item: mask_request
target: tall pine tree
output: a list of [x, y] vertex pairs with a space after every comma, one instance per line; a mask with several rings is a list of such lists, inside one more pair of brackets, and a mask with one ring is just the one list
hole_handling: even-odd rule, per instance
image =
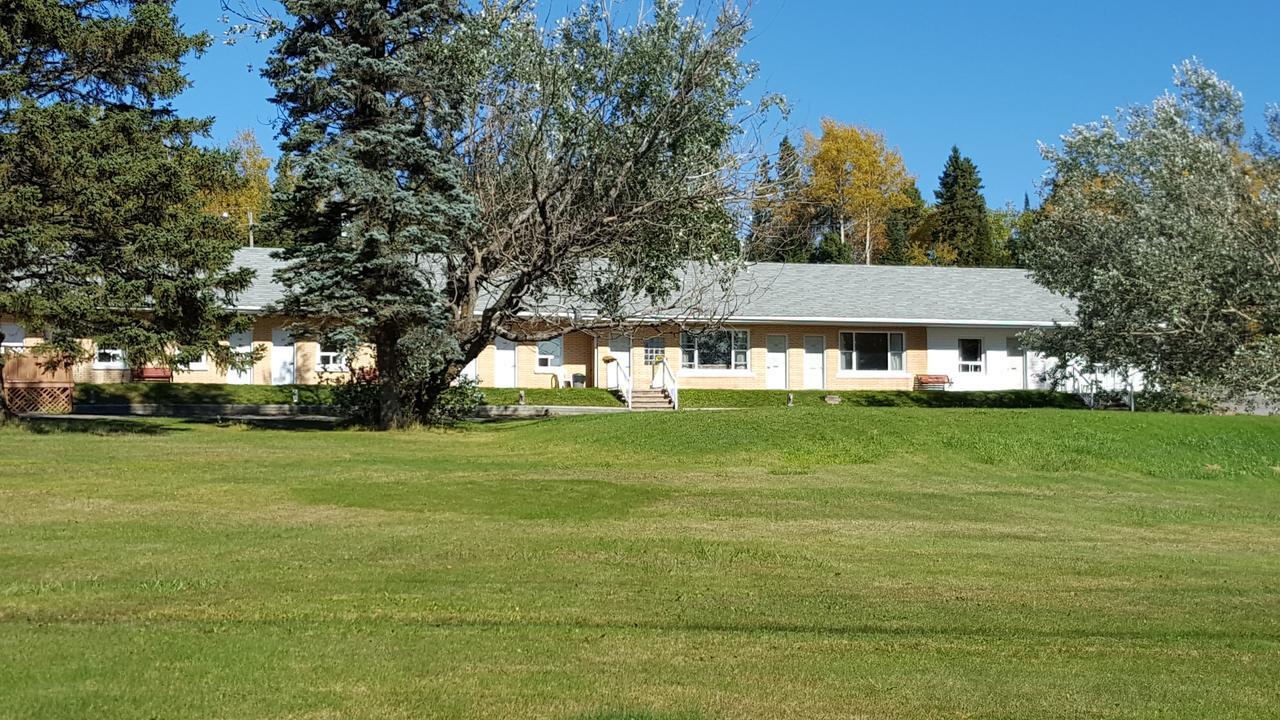
[[992, 241], [986, 201], [981, 192], [983, 186], [976, 166], [970, 158], [961, 155], [959, 148], [954, 146], [939, 179], [939, 189], [935, 191], [936, 201], [933, 257], [938, 258], [955, 257], [954, 264], [962, 266], [981, 266], [993, 264], [997, 260]]
[[178, 367], [208, 356], [220, 364], [245, 365], [251, 358], [233, 353], [224, 342], [229, 334], [246, 327], [248, 320], [227, 309], [252, 276], [229, 268], [238, 240], [235, 227], [205, 210], [204, 198], [237, 183], [230, 154], [198, 148], [193, 139], [207, 133], [212, 121], [180, 118], [168, 103], [189, 84], [181, 68], [182, 57], [208, 47], [209, 37], [182, 33], [170, 1], [76, 0], [31, 0], [7, 4], [0, 28], [0, 313], [32, 333], [48, 332], [41, 352], [48, 360], [65, 365], [84, 359], [88, 353], [80, 338], [123, 351], [130, 364]]
[[754, 207], [752, 235], [748, 256], [750, 260], [768, 262], [807, 262], [814, 251], [814, 215], [805, 197], [805, 181], [800, 153], [785, 135], [779, 143], [776, 166], [765, 161], [757, 187], [757, 201]]

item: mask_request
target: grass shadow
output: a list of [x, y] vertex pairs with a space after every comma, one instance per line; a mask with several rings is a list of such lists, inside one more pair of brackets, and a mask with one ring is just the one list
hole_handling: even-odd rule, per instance
[[103, 418], [51, 418], [29, 417], [19, 421], [19, 425], [34, 434], [45, 435], [67, 433], [77, 433], [106, 436], [117, 435], [165, 435], [187, 430], [167, 424], [161, 424], [145, 419]]
[[659, 713], [641, 710], [615, 709], [602, 709], [583, 714], [570, 716], [567, 720], [700, 720], [703, 716], [699, 714], [687, 712], [673, 713], [665, 712]]
[[215, 426], [213, 427], [261, 430], [280, 430], [302, 432], [319, 432], [339, 430], [359, 429], [360, 425], [346, 418], [281, 416], [277, 417], [194, 417], [180, 419], [183, 424]]

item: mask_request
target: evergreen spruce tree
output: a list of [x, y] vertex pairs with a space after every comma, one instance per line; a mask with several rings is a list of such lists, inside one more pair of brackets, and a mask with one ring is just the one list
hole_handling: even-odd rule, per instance
[[750, 232], [746, 245], [746, 258], [752, 261], [761, 262], [774, 260], [774, 210], [777, 204], [778, 189], [774, 178], [770, 161], [765, 157], [760, 160], [752, 207], [752, 216]]
[[912, 233], [926, 217], [928, 210], [917, 186], [913, 181], [905, 191], [908, 201], [907, 205], [892, 210], [886, 222], [886, 248], [880, 258], [880, 263], [888, 265], [904, 265], [911, 264], [911, 241]]
[[777, 181], [780, 190], [779, 197], [780, 209], [774, 213], [775, 260], [781, 262], [806, 262], [814, 249], [813, 214], [807, 204], [802, 159], [798, 150], [788, 137], [784, 136], [778, 146]]
[[458, 349], [445, 331], [449, 313], [424, 259], [447, 251], [450, 237], [469, 233], [474, 216], [473, 200], [462, 188], [461, 166], [450, 156], [453, 134], [461, 128], [467, 76], [458, 69], [466, 65], [465, 10], [459, 0], [407, 0], [390, 6], [379, 0], [302, 0], [284, 3], [292, 17], [263, 73], [277, 89], [273, 100], [285, 113], [282, 148], [293, 157], [296, 173], [292, 190], [278, 196], [275, 223], [288, 229], [291, 243], [282, 254], [290, 263], [280, 276], [288, 289], [282, 310], [293, 316], [311, 319], [299, 329], [373, 344], [380, 386], [379, 423], [382, 427], [401, 427], [416, 416], [409, 378], [415, 350], [428, 337], [437, 354], [457, 355]]
[[231, 352], [224, 340], [249, 322], [228, 309], [252, 278], [248, 272], [229, 270], [238, 239], [235, 226], [206, 211], [203, 199], [237, 183], [230, 154], [198, 148], [193, 138], [207, 133], [212, 121], [179, 117], [167, 103], [188, 85], [181, 66], [182, 57], [208, 47], [209, 37], [182, 33], [169, 1], [125, 2], [118, 0], [31, 0], [7, 7], [0, 28], [0, 314], [13, 319], [29, 333], [47, 332], [41, 352], [49, 363], [71, 364], [88, 356], [80, 338], [123, 351], [130, 364], [180, 367], [207, 355], [219, 364], [242, 366], [251, 359]]
[[976, 165], [967, 157], [962, 156], [954, 145], [939, 180], [939, 189], [935, 191], [936, 203], [936, 225], [933, 240], [935, 257], [954, 257], [958, 266], [984, 266], [995, 262], [996, 254], [992, 244], [986, 201], [981, 192], [982, 185]]

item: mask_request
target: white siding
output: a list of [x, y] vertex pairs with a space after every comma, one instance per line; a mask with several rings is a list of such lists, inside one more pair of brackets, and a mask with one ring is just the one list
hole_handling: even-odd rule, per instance
[[[1037, 375], [1043, 367], [1043, 360], [1029, 351], [1023, 356], [1009, 354], [1009, 341], [1027, 328], [1013, 327], [968, 327], [932, 326], [928, 329], [928, 373], [934, 375], [947, 375], [952, 381], [951, 390], [959, 391], [1031, 389], [1040, 387]], [[982, 340], [983, 359], [981, 372], [960, 372], [960, 342], [963, 338]]]

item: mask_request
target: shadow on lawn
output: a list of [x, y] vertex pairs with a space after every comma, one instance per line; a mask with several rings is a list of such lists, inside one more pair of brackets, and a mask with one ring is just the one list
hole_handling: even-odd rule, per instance
[[340, 418], [279, 416], [281, 417], [211, 417], [185, 418], [180, 421], [184, 424], [213, 426], [221, 428], [229, 428], [263, 430], [282, 430], [304, 432], [318, 432], [356, 428], [360, 426], [348, 420]]
[[116, 435], [167, 435], [176, 432], [184, 432], [188, 429], [167, 425], [163, 425], [143, 419], [121, 418], [50, 418], [30, 417], [21, 420], [21, 426], [31, 433], [40, 435], [66, 433], [78, 433], [107, 436]]
[[657, 713], [639, 710], [628, 710], [607, 709], [593, 711], [586, 714], [572, 716], [567, 720], [699, 720], [702, 716], [698, 714], [685, 712], [679, 713]]

